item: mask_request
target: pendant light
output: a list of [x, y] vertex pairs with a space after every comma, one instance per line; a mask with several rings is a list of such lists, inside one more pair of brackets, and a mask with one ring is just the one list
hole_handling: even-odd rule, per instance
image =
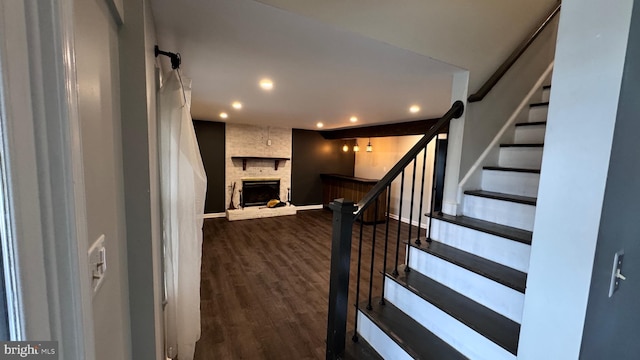
[[369, 140], [367, 147], [366, 145], [366, 152], [372, 152], [372, 146], [370, 141], [370, 137]]

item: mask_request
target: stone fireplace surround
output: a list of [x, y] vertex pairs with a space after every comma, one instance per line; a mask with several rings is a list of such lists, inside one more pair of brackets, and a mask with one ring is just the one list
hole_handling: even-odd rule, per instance
[[[288, 192], [291, 186], [291, 161], [281, 161], [276, 171], [273, 160], [254, 160], [248, 163], [244, 171], [242, 160], [235, 160], [231, 157], [268, 157], [291, 158], [292, 146], [292, 130], [288, 128], [280, 128], [254, 125], [234, 124], [227, 123], [226, 128], [225, 151], [226, 188], [225, 203], [228, 207], [231, 200], [231, 189], [235, 181], [236, 188], [233, 198], [233, 202], [236, 208], [240, 207], [239, 191], [242, 187], [243, 180], [268, 179], [280, 179], [280, 197], [282, 201], [286, 201]], [[287, 206], [273, 209], [263, 208], [264, 205], [235, 210], [226, 210], [228, 220], [235, 220], [296, 214], [295, 206]]]

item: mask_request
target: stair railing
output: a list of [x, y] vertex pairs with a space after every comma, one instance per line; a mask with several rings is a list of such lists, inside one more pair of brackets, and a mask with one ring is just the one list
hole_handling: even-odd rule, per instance
[[[354, 222], [360, 220], [358, 239], [356, 271], [354, 295], [355, 301], [354, 327], [352, 341], [357, 342], [358, 311], [361, 293], [361, 282], [368, 282], [367, 298], [365, 307], [371, 311], [374, 291], [374, 277], [379, 275], [374, 269], [376, 258], [382, 257], [380, 297], [380, 304], [384, 306], [384, 285], [389, 253], [394, 256], [392, 275], [399, 276], [399, 259], [402, 248], [400, 242], [403, 237], [403, 210], [405, 179], [405, 170], [412, 165], [412, 171], [409, 221], [406, 240], [409, 245], [412, 240], [417, 247], [422, 244], [420, 231], [422, 227], [423, 205], [428, 144], [443, 132], [448, 133], [450, 121], [459, 118], [464, 113], [464, 104], [457, 100], [451, 107], [426, 133], [366, 195], [356, 204], [352, 201], [344, 199], [337, 199], [330, 203], [329, 207], [333, 212], [333, 225], [327, 335], [326, 359], [337, 359], [344, 354], [347, 333], [349, 290], [353, 229]], [[395, 245], [391, 250], [389, 244], [392, 183], [400, 176], [400, 187], [398, 217], [395, 227]], [[363, 214], [372, 206], [377, 219], [382, 201], [384, 209], [385, 230], [383, 234], [378, 234], [378, 221], [374, 221], [365, 233]], [[436, 175], [437, 152], [444, 151], [436, 140], [432, 180], [431, 199], [428, 212], [432, 213], [441, 210], [436, 208], [436, 178], [444, 175], [444, 166], [440, 167], [443, 173]], [[412, 239], [414, 229], [414, 200], [416, 192], [416, 179], [418, 159], [422, 153], [422, 158], [419, 206], [417, 221], [416, 239]], [[371, 246], [367, 268], [363, 268], [363, 245]], [[376, 248], [377, 235], [383, 236], [384, 242], [383, 251]], [[429, 225], [425, 224], [428, 230], [424, 237], [425, 241], [430, 242], [431, 217], [428, 217]], [[409, 271], [408, 251], [404, 270]]]
[[472, 103], [484, 100], [484, 98], [506, 73], [516, 62], [530, 46], [534, 41], [551, 22], [561, 9], [561, 3], [559, 0], [550, 10], [549, 12], [531, 32], [516, 48], [481, 87], [477, 92], [468, 97], [468, 103]]

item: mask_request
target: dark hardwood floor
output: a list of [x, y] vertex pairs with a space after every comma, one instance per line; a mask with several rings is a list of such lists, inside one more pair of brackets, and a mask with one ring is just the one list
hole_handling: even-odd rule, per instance
[[[324, 210], [301, 211], [295, 216], [229, 222], [225, 219], [207, 219], [204, 225], [201, 301], [202, 335], [196, 346], [195, 359], [321, 359], [325, 357], [325, 347], [331, 235], [331, 212]], [[360, 301], [367, 300], [373, 225], [364, 225], [363, 238], [363, 260]], [[373, 296], [380, 296], [385, 223], [377, 225]], [[352, 260], [349, 304], [355, 304], [357, 246], [360, 223], [355, 223], [353, 233]], [[390, 224], [388, 269], [394, 265], [397, 231], [397, 222], [392, 220]], [[404, 263], [404, 242], [408, 237], [408, 224], [402, 224], [399, 263]], [[348, 331], [353, 331], [355, 310], [350, 308]], [[414, 226], [412, 238], [417, 234]]]

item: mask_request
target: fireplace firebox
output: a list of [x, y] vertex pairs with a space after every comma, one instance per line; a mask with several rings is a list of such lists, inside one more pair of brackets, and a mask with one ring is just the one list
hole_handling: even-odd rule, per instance
[[266, 205], [270, 199], [280, 199], [280, 179], [261, 180], [257, 179], [255, 180], [242, 180], [242, 196], [241, 205], [242, 207]]

